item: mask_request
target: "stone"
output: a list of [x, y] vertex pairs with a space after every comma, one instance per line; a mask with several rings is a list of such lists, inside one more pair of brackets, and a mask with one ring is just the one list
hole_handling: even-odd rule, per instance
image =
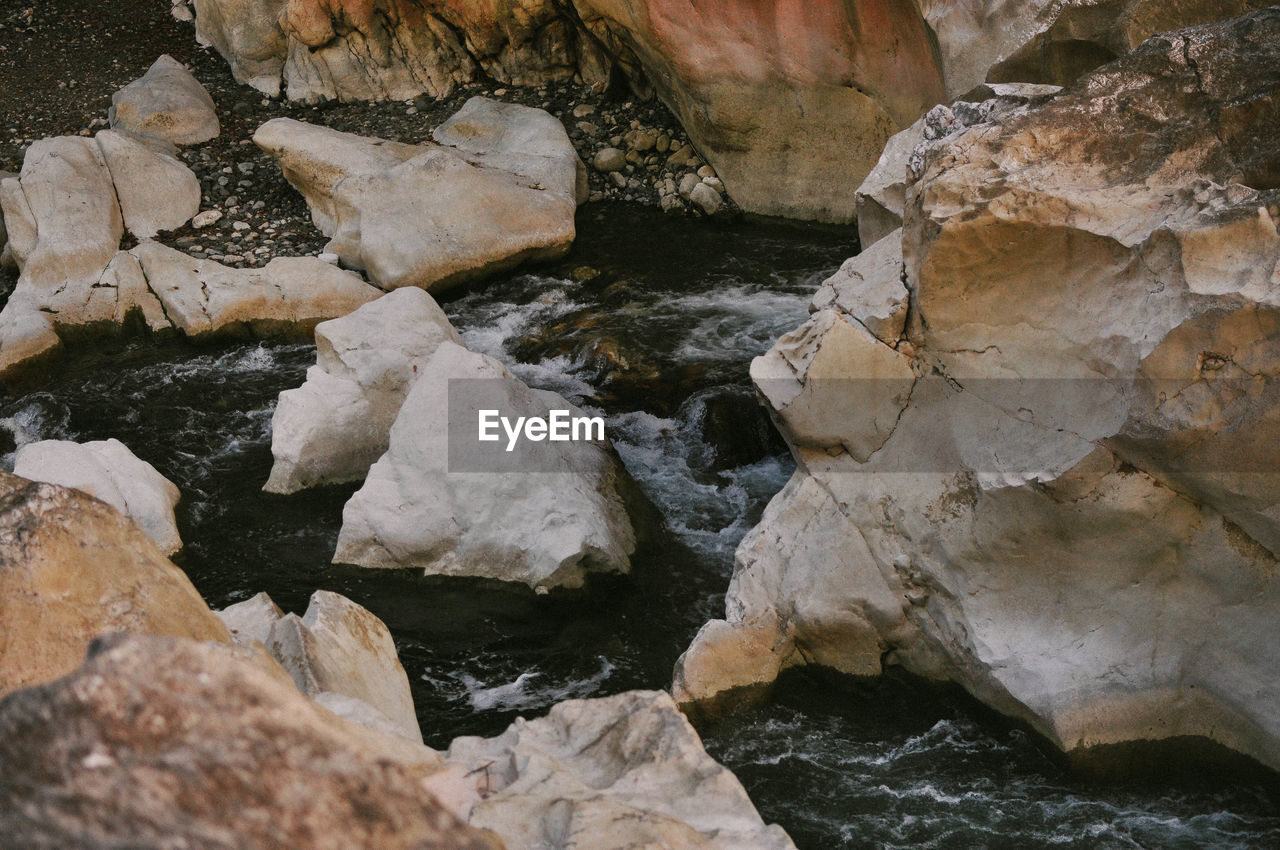
[[162, 146], [150, 146], [143, 137], [116, 130], [102, 130], [94, 137], [100, 147], [111, 176], [119, 203], [125, 228], [140, 239], [152, 239], [158, 232], [177, 229], [192, 219], [200, 209], [201, 189], [199, 180], [191, 170]]
[[272, 628], [285, 614], [264, 591], [250, 598], [214, 612], [225, 624], [235, 644], [239, 646], [251, 647], [256, 643], [261, 643], [265, 648], [269, 641]]
[[717, 191], [705, 183], [699, 182], [690, 191], [688, 197], [702, 212], [709, 216], [714, 215], [720, 210], [722, 202], [721, 197]]
[[176, 145], [190, 145], [202, 143], [219, 136], [220, 127], [212, 98], [195, 77], [178, 61], [167, 55], [161, 55], [142, 77], [113, 94], [109, 120], [111, 128], [154, 136]]
[[904, 334], [909, 306], [909, 293], [903, 283], [902, 234], [900, 228], [887, 237], [867, 247], [858, 255], [846, 261], [835, 274], [822, 283], [812, 302], [811, 312], [817, 312], [831, 307], [860, 323], [881, 342], [896, 348]]
[[[364, 484], [345, 506], [334, 562], [371, 567], [414, 567], [428, 574], [462, 575], [525, 583], [533, 588], [581, 587], [589, 573], [627, 573], [636, 538], [623, 494], [632, 500], [630, 479], [606, 442], [523, 443], [506, 456], [511, 464], [504, 472], [476, 471], [450, 454], [451, 420], [459, 430], [454, 440], [474, 439], [475, 421], [456, 411], [450, 420], [450, 383], [483, 395], [482, 406], [501, 410], [504, 416], [546, 416], [553, 408], [583, 414], [555, 393], [531, 390], [493, 359], [449, 342], [442, 342], [422, 367], [392, 427], [388, 452], [371, 467]], [[546, 455], [534, 455], [530, 445], [545, 449]]]
[[95, 642], [82, 666], [67, 678], [13, 694], [0, 703], [0, 770], [7, 779], [0, 788], [0, 833], [17, 846], [94, 848], [180, 846], [227, 848], [286, 846], [332, 850], [355, 847], [497, 850], [501, 842], [465, 825], [428, 791], [440, 777], [440, 757], [429, 749], [355, 727], [299, 694], [286, 673], [260, 650], [151, 636], [115, 635]]
[[696, 732], [666, 692], [633, 691], [598, 699], [565, 701], [554, 706], [546, 717], [531, 721], [519, 719], [497, 738], [456, 738], [446, 756], [451, 767], [470, 776], [469, 824], [495, 832], [511, 850], [565, 845], [567, 835], [576, 846], [613, 850], [635, 847], [693, 847], [732, 850], [781, 850], [795, 847], [779, 826], [766, 826], [735, 776], [707, 755]]
[[[555, 259], [567, 253], [574, 239], [577, 182], [564, 182], [565, 166], [577, 157], [558, 122], [555, 129], [568, 152], [564, 158], [538, 156], [535, 171], [546, 184], [498, 167], [472, 164], [483, 158], [476, 149], [462, 150], [434, 144], [411, 146], [352, 135], [287, 119], [273, 119], [259, 128], [254, 137], [259, 146], [278, 159], [287, 179], [306, 197], [317, 227], [332, 239], [325, 249], [338, 254], [346, 266], [366, 271], [373, 282], [386, 290], [412, 285], [434, 292], [518, 266], [521, 262]], [[474, 138], [493, 140], [495, 160], [530, 170], [529, 159], [501, 147], [518, 141], [523, 130], [514, 127], [509, 139], [496, 132]]]
[[280, 336], [309, 337], [318, 322], [346, 315], [379, 296], [379, 291], [351, 273], [310, 257], [277, 257], [260, 269], [233, 269], [210, 260], [199, 260], [155, 242], [145, 242], [132, 250], [167, 317], [180, 332], [193, 339], [215, 336]]
[[213, 209], [200, 212], [191, 219], [192, 227], [198, 230], [209, 227], [218, 222], [224, 216], [220, 210]]
[[136, 523], [157, 545], [167, 557], [181, 551], [182, 543], [177, 527], [174, 511], [180, 497], [179, 489], [148, 463], [139, 459], [121, 441], [109, 439], [82, 443], [60, 440], [45, 440], [19, 446], [15, 456], [14, 473], [20, 477], [76, 489], [105, 502]]
[[[895, 664], [926, 678], [953, 681], [996, 710], [1025, 723], [1078, 763], [1105, 756], [1112, 746], [1195, 737], [1280, 768], [1280, 678], [1268, 660], [1280, 649], [1280, 589], [1274, 581], [1280, 542], [1280, 397], [1265, 378], [1280, 369], [1280, 239], [1276, 234], [1279, 137], [1268, 131], [1280, 115], [1280, 8], [1161, 36], [1059, 93], [937, 137], [908, 169], [900, 246], [910, 303], [905, 342], [894, 349], [872, 336], [851, 346], [864, 309], [883, 314], [869, 286], [840, 306], [835, 284], [809, 322], [760, 359], [779, 383], [760, 387], [797, 456], [798, 470], [739, 548], [723, 620], [708, 624], [676, 666], [675, 697], [692, 710], [757, 692], [790, 665], [817, 664], [862, 676]], [[908, 397], [885, 404], [883, 416], [849, 416], [851, 405], [867, 405], [863, 375], [891, 356], [901, 358], [914, 377]], [[818, 363], [830, 356], [831, 398], [805, 419], [792, 413]], [[872, 247], [892, 266], [895, 236]]]
[[678, 192], [682, 197], [689, 198], [695, 187], [701, 185], [701, 181], [695, 173], [687, 173], [681, 179], [678, 185]]
[[300, 388], [281, 393], [272, 422], [272, 452], [275, 459], [265, 491], [288, 494], [315, 485], [363, 480], [370, 466], [387, 451], [391, 427], [417, 374], [441, 342], [463, 342], [433, 298], [421, 290], [406, 287], [383, 296], [340, 318], [316, 326], [317, 365], [308, 371], [307, 380]]
[[183, 572], [173, 565], [136, 524], [105, 503], [76, 490], [0, 473], [0, 614], [0, 696], [66, 675], [76, 669], [92, 639], [107, 633], [124, 631], [230, 642], [224, 625], [212, 614]]
[[607, 147], [598, 151], [593, 160], [593, 166], [598, 172], [607, 173], [620, 171], [626, 166], [626, 157], [623, 151], [614, 147]]

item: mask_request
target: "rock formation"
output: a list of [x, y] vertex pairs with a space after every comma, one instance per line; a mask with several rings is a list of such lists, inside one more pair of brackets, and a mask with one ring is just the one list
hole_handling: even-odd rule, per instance
[[168, 55], [161, 55], [141, 78], [131, 83], [113, 95], [109, 118], [112, 127], [158, 138], [176, 145], [193, 145], [218, 137], [220, 128], [212, 98], [195, 77], [180, 63]]
[[559, 258], [569, 251], [575, 235], [574, 214], [585, 181], [582, 166], [561, 124], [542, 110], [473, 98], [461, 111], [435, 132], [446, 144], [405, 145], [340, 132], [288, 119], [272, 119], [255, 132], [254, 142], [279, 160], [286, 178], [306, 197], [317, 227], [332, 239], [327, 247], [348, 266], [364, 270], [384, 290], [413, 285], [434, 292], [516, 266], [522, 262]]
[[765, 825], [736, 777], [706, 754], [695, 731], [667, 693], [634, 691], [600, 699], [567, 701], [557, 704], [546, 717], [528, 722], [520, 719], [495, 739], [459, 738], [448, 748], [447, 761], [473, 778], [474, 788], [462, 804], [470, 807], [469, 824], [495, 832], [511, 850], [568, 845], [610, 850], [644, 846], [738, 850], [782, 850], [795, 847], [780, 827]]
[[183, 548], [173, 512], [181, 497], [178, 488], [148, 463], [138, 458], [122, 443], [114, 439], [81, 443], [59, 440], [46, 440], [20, 446], [15, 457], [14, 474], [21, 477], [77, 489], [106, 503], [134, 521], [157, 545], [166, 556], [171, 556]]
[[207, 607], [183, 572], [173, 565], [134, 522], [120, 515], [114, 508], [78, 491], [0, 473], [0, 695], [63, 676], [76, 669], [92, 639], [110, 632], [126, 631], [230, 642], [226, 628]]
[[[907, 176], [904, 229], [855, 261], [820, 294], [813, 318], [752, 365], [752, 374], [799, 461], [799, 469], [740, 547], [723, 621], [708, 623], [676, 667], [676, 697], [704, 705], [768, 683], [785, 667], [809, 662], [863, 675], [896, 663], [925, 676], [956, 681], [992, 707], [1028, 723], [1068, 754], [1082, 755], [1099, 745], [1197, 735], [1280, 768], [1280, 679], [1270, 661], [1280, 644], [1277, 556], [1280, 552], [1280, 310], [1280, 135], [1280, 8], [1159, 37], [1045, 102], [1032, 102], [923, 146]], [[908, 302], [905, 329], [898, 338], [893, 278], [900, 246]]]

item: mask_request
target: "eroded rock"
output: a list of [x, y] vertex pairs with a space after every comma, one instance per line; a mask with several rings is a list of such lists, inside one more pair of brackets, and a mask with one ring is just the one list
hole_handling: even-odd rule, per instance
[[220, 129], [212, 98], [195, 77], [178, 61], [167, 55], [161, 55], [141, 78], [131, 83], [113, 95], [109, 119], [112, 127], [135, 133], [154, 136], [176, 145], [191, 145], [207, 141], [218, 136]]

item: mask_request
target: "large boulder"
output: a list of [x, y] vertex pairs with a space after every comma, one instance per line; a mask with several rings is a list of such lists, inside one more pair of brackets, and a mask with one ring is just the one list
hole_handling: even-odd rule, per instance
[[109, 170], [120, 206], [125, 228], [140, 239], [152, 238], [160, 231], [172, 230], [183, 226], [199, 212], [201, 197], [200, 181], [191, 170], [176, 157], [166, 142], [158, 142], [150, 138], [116, 130], [103, 130], [95, 136]]
[[25, 444], [17, 450], [14, 465], [14, 474], [31, 480], [46, 482], [80, 490], [110, 505], [137, 524], [157, 545], [169, 557], [183, 548], [173, 512], [181, 496], [178, 488], [148, 463], [138, 458], [119, 440], [110, 439], [83, 443], [59, 440], [48, 440]]
[[137, 632], [229, 642], [228, 630], [208, 608], [187, 578], [132, 521], [120, 515], [114, 508], [78, 491], [0, 473], [0, 695], [69, 674], [80, 663], [90, 642], [100, 635], [120, 631]]
[[391, 429], [389, 450], [370, 470], [363, 486], [346, 505], [334, 562], [372, 567], [416, 567], [429, 574], [462, 575], [525, 583], [538, 590], [582, 586], [588, 573], [625, 573], [637, 539], [622, 494], [630, 495], [631, 482], [607, 441], [520, 442], [506, 453], [504, 436], [487, 455], [477, 441], [478, 409], [498, 410], [513, 423], [517, 417], [549, 417], [553, 409], [572, 417], [584, 415], [557, 394], [529, 389], [494, 359], [443, 341], [423, 366]]
[[519, 106], [483, 108], [474, 98], [462, 112], [476, 114], [476, 122], [456, 121], [444, 128], [442, 137], [460, 142], [459, 149], [430, 143], [412, 146], [352, 135], [287, 119], [272, 119], [257, 130], [254, 142], [279, 160], [286, 177], [307, 199], [316, 225], [332, 239], [327, 247], [351, 267], [362, 269], [384, 290], [413, 285], [434, 292], [514, 267], [522, 262], [562, 257], [572, 246], [577, 198], [576, 156], [562, 126], [540, 110]]
[[497, 833], [511, 850], [572, 845], [602, 850], [619, 850], [636, 847], [697, 848], [732, 850], [783, 850], [794, 846], [780, 826], [766, 826], [735, 776], [707, 755], [696, 732], [667, 693], [634, 691], [600, 699], [567, 701], [557, 704], [546, 717], [531, 721], [520, 719], [495, 739], [458, 738], [447, 752], [448, 763], [472, 777], [469, 824]]
[[408, 678], [400, 662], [390, 633], [385, 624], [368, 610], [339, 594], [323, 590], [314, 592], [304, 615], [286, 614], [264, 593], [217, 612], [239, 645], [251, 646], [260, 642], [290, 675], [300, 691], [336, 714], [360, 726], [422, 744]]
[[113, 94], [109, 118], [111, 127], [159, 138], [176, 145], [190, 145], [207, 141], [219, 135], [219, 123], [212, 98], [195, 77], [179, 62], [170, 56], [162, 54], [144, 75]]
[[[706, 625], [676, 667], [676, 695], [684, 703], [708, 705], [769, 684], [784, 667], [812, 662], [856, 674], [875, 674], [887, 663], [960, 684], [984, 702], [1027, 723], [1065, 752], [1086, 760], [1101, 746], [1193, 736], [1280, 767], [1280, 676], [1270, 661], [1280, 650], [1280, 389], [1280, 167], [1280, 8], [1236, 20], [1160, 36], [1049, 100], [1024, 105], [920, 148], [906, 188], [901, 271], [910, 296], [905, 339], [847, 344], [849, 322], [883, 315], [880, 298], [828, 296], [806, 327], [752, 365], [754, 375], [799, 460], [798, 471], [739, 548], [724, 619]], [[900, 368], [885, 383], [862, 378], [896, 357]], [[820, 405], [791, 410], [807, 393], [832, 398], [825, 419]], [[843, 356], [824, 358], [828, 341], [843, 347]]]
[[346, 316], [320, 324], [316, 329], [317, 361], [301, 387], [281, 393], [272, 422], [272, 452], [275, 460], [264, 490], [276, 493], [289, 493], [316, 485], [362, 480], [370, 467], [387, 450], [391, 427], [417, 373], [441, 342], [461, 343], [461, 339], [431, 295], [415, 288], [405, 288], [383, 296]]
[[498, 850], [502, 843], [460, 823], [428, 790], [441, 765], [435, 752], [352, 726], [302, 696], [284, 672], [261, 651], [160, 637], [115, 636], [95, 643], [82, 667], [67, 678], [9, 695], [0, 705], [0, 832], [13, 846], [94, 848], [184, 846], [212, 848], [270, 848], [274, 847]]

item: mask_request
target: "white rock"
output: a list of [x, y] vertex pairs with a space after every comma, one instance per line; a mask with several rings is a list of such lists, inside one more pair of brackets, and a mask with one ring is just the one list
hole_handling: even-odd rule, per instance
[[903, 271], [901, 229], [865, 249], [858, 255], [846, 261], [833, 276], [824, 281], [813, 300], [811, 310], [816, 311], [832, 307], [858, 321], [880, 340], [895, 347], [905, 331], [909, 294], [902, 281]]
[[443, 341], [462, 342], [443, 312], [428, 293], [412, 288], [391, 292], [341, 318], [316, 326], [317, 366], [310, 370], [304, 386], [281, 393], [272, 424], [272, 450], [275, 460], [265, 491], [287, 493], [320, 484], [362, 480], [370, 467], [387, 449], [391, 428], [418, 371]]
[[115, 187], [125, 227], [137, 237], [144, 239], [154, 237], [158, 231], [176, 229], [190, 220], [199, 211], [201, 192], [199, 180], [191, 170], [162, 146], [147, 142], [147, 138], [116, 130], [103, 130], [94, 136], [101, 149]]
[[237, 645], [250, 646], [257, 642], [267, 645], [274, 625], [285, 614], [265, 592], [260, 592], [251, 598], [214, 612], [223, 622]]
[[216, 223], [224, 216], [220, 210], [213, 209], [200, 212], [192, 218], [192, 226], [197, 230], [206, 228]]
[[141, 78], [131, 83], [113, 95], [109, 119], [112, 127], [136, 133], [156, 136], [176, 145], [199, 144], [219, 135], [219, 125], [213, 101], [204, 88], [184, 66], [168, 55], [161, 55]]
[[39, 441], [21, 446], [16, 453], [14, 472], [21, 477], [55, 484], [80, 490], [105, 502], [135, 521], [166, 555], [172, 555], [183, 548], [173, 511], [181, 497], [178, 488], [148, 463], [137, 458], [124, 444], [114, 439], [84, 443], [56, 440]]
[[698, 206], [708, 216], [713, 215], [719, 211], [722, 203], [721, 197], [715, 189], [703, 182], [698, 182], [689, 193], [689, 200]]
[[510, 850], [572, 845], [602, 850], [642, 847], [703, 848], [725, 850], [785, 850], [794, 846], [781, 827], [765, 825], [738, 780], [706, 753], [697, 734], [667, 693], [634, 691], [599, 699], [565, 701], [554, 706], [546, 717], [531, 721], [519, 719], [497, 738], [455, 738], [446, 756], [450, 766], [470, 775], [469, 824], [496, 832]]
[[[626, 573], [636, 538], [619, 490], [630, 485], [620, 464], [608, 448], [589, 442], [522, 442], [511, 455], [510, 472], [451, 471], [449, 400], [450, 381], [479, 381], [485, 393], [483, 407], [501, 409], [504, 416], [546, 416], [551, 408], [582, 414], [554, 393], [530, 390], [495, 360], [444, 341], [423, 366], [392, 428], [389, 451], [370, 469], [364, 485], [346, 505], [334, 562], [374, 567], [419, 567], [429, 574], [464, 575], [527, 583], [532, 588], [580, 587], [590, 572]], [[460, 434], [474, 439], [475, 423], [459, 422]], [[542, 459], [536, 469], [566, 471], [522, 471], [534, 456]]]

